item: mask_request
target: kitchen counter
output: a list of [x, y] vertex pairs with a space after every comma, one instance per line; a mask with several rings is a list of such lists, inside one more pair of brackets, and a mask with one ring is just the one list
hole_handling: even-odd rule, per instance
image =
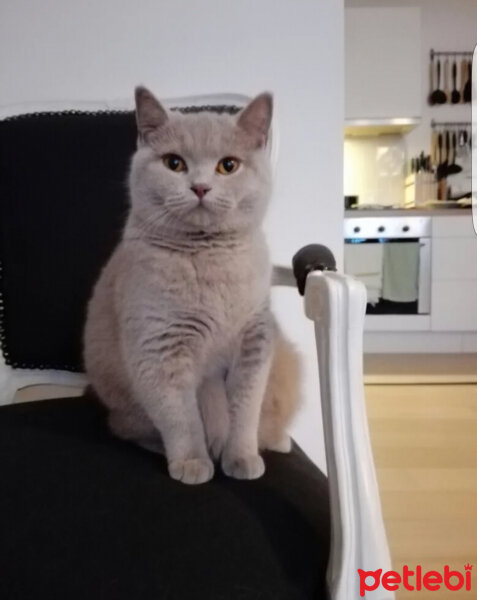
[[472, 216], [472, 209], [470, 208], [441, 208], [419, 209], [415, 208], [411, 209], [394, 209], [360, 210], [353, 209], [345, 210], [345, 218], [385, 217], [395, 217], [430, 216], [428, 217], [437, 216]]

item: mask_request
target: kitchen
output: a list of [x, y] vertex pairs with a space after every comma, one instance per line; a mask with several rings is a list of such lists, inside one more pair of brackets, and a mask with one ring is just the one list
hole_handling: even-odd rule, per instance
[[[364, 339], [364, 366], [369, 424], [386, 527], [394, 569], [415, 563], [433, 569], [444, 564], [460, 566], [475, 559], [477, 476], [477, 237], [472, 216], [471, 175], [472, 150], [477, 140], [472, 130], [470, 62], [477, 39], [477, 3], [471, 0], [345, 0], [345, 38], [344, 241], [344, 269], [367, 285], [368, 300]], [[414, 592], [401, 591], [397, 599], [414, 598]]]
[[471, 1], [406, 2], [347, 0], [345, 12], [345, 131], [344, 154], [345, 236], [345, 270], [363, 280], [368, 290], [365, 348], [367, 353], [477, 353], [477, 237], [473, 229], [471, 203], [471, 153], [472, 135], [470, 91], [471, 86], [470, 67], [476, 36], [477, 5]]

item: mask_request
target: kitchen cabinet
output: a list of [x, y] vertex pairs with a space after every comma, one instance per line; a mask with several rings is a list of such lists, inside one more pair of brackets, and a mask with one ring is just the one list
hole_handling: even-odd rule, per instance
[[477, 331], [477, 236], [473, 230], [471, 218], [453, 217], [442, 217], [433, 218], [432, 233], [432, 282], [431, 305], [431, 329], [438, 332], [455, 331]]
[[420, 9], [415, 7], [388, 7], [384, 8], [365, 7], [345, 9], [345, 114], [347, 125], [351, 125], [354, 120], [380, 120], [384, 122], [394, 119], [403, 119], [416, 120], [421, 116], [422, 89]]

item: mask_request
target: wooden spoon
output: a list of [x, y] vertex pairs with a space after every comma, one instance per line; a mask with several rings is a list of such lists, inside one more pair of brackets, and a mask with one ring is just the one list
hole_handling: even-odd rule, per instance
[[431, 140], [431, 162], [433, 166], [437, 166], [439, 162], [438, 149], [438, 135], [437, 131], [433, 131], [432, 133]]

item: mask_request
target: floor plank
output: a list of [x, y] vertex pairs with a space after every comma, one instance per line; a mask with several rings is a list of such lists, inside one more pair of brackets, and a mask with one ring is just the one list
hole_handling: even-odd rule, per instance
[[[460, 572], [468, 561], [477, 569], [477, 385], [468, 384], [446, 385], [366, 385], [366, 394], [371, 438], [376, 465], [385, 522], [388, 534], [394, 568], [401, 572], [404, 564], [412, 568], [419, 564], [426, 570], [442, 571], [446, 563]], [[423, 590], [419, 592], [399, 591], [397, 600], [443, 598], [477, 597], [477, 592], [451, 592], [446, 589], [433, 592]], [[477, 588], [477, 578], [474, 573], [473, 587]]]

